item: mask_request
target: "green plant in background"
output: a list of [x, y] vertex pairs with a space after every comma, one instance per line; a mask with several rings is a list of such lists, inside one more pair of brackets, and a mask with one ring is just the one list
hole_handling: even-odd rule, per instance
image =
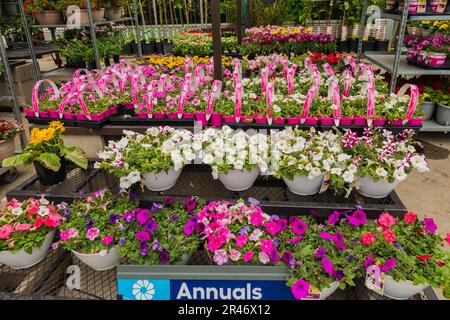
[[261, 0], [254, 0], [250, 2], [250, 10], [252, 19], [252, 23], [254, 26], [277, 25], [282, 25], [286, 22], [286, 18], [290, 16], [290, 12], [288, 4], [289, 0], [275, 0], [270, 3], [265, 3]]

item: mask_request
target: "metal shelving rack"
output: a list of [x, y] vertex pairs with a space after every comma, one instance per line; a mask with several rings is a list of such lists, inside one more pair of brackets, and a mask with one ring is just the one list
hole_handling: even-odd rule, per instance
[[[364, 27], [360, 29], [358, 49], [358, 60], [364, 58], [391, 74], [390, 93], [393, 93], [399, 76], [420, 76], [425, 75], [450, 76], [450, 69], [424, 69], [408, 64], [403, 50], [403, 43], [407, 22], [409, 21], [432, 20], [450, 20], [450, 7], [449, 5], [445, 14], [439, 14], [425, 13], [412, 15], [408, 14], [409, 8], [410, 0], [405, 0], [403, 12], [397, 14], [393, 13], [381, 13], [380, 18], [394, 20], [399, 24], [396, 48], [394, 52], [362, 52], [362, 43]], [[434, 120], [424, 121], [421, 131], [428, 132], [450, 132], [450, 126], [443, 126], [439, 124]], [[368, 0], [364, 0], [361, 21], [361, 27], [365, 25], [369, 15], [366, 11], [368, 6]]]
[[[128, 17], [113, 21], [102, 21], [94, 23], [91, 8], [91, 0], [86, 0], [86, 7], [90, 23], [81, 25], [80, 28], [84, 28], [89, 27], [94, 51], [96, 66], [99, 70], [101, 67], [99, 56], [98, 47], [96, 41], [95, 27], [98, 26], [134, 20], [137, 36], [137, 41], [140, 59], [142, 56], [140, 29], [137, 7], [137, 1], [133, 0], [133, 17]], [[19, 8], [25, 31], [25, 33], [36, 77], [37, 80], [41, 80], [42, 76], [38, 62], [36, 57], [36, 53], [33, 46], [32, 41], [31, 28], [47, 28], [51, 30], [52, 38], [55, 41], [55, 32], [56, 28], [64, 28], [68, 25], [31, 25], [30, 27], [24, 8], [23, 0], [18, 0]]]

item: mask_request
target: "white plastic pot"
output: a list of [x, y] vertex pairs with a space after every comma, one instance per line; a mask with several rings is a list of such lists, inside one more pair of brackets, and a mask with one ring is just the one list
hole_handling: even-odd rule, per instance
[[157, 173], [153, 172], [144, 174], [144, 183], [147, 188], [152, 191], [161, 191], [169, 189], [175, 185], [178, 178], [182, 171], [176, 171], [172, 168], [167, 171], [162, 171]]
[[193, 254], [185, 254], [181, 257], [181, 261], [180, 261], [176, 263], [173, 264], [175, 265], [187, 265], [192, 255]]
[[325, 174], [321, 174], [321, 175], [314, 178], [310, 179], [306, 176], [294, 176], [294, 180], [290, 180], [284, 177], [282, 178], [286, 184], [291, 192], [298, 195], [303, 195], [303, 196], [315, 194], [320, 190]]
[[364, 196], [372, 198], [383, 198], [389, 195], [395, 188], [400, 182], [399, 179], [392, 183], [386, 182], [388, 181], [381, 180], [374, 182], [372, 177], [368, 176], [358, 177], [359, 187], [358, 192]]
[[260, 174], [259, 168], [254, 168], [250, 171], [231, 170], [226, 174], [219, 173], [218, 178], [227, 189], [233, 191], [242, 191], [250, 188], [253, 184]]
[[0, 264], [3, 264], [13, 269], [21, 269], [28, 268], [38, 263], [43, 260], [46, 256], [49, 250], [52, 243], [54, 237], [55, 231], [51, 231], [51, 232], [47, 234], [43, 243], [40, 248], [33, 248], [31, 254], [27, 253], [22, 249], [16, 253], [13, 253], [9, 251], [0, 251]]
[[106, 255], [100, 255], [100, 253], [94, 254], [85, 254], [77, 252], [72, 249], [73, 254], [85, 264], [93, 269], [98, 271], [102, 271], [110, 269], [116, 267], [120, 262], [120, 256], [116, 252], [115, 248], [111, 248]]
[[339, 283], [340, 282], [336, 281], [332, 283], [331, 283], [330, 287], [326, 288], [322, 290], [320, 296], [320, 300], [324, 300], [336, 291], [339, 287]]
[[428, 284], [415, 285], [410, 281], [404, 281], [398, 282], [394, 280], [391, 276], [387, 275], [385, 277], [384, 292], [384, 296], [392, 299], [399, 300], [405, 300], [419, 293], [429, 286]]

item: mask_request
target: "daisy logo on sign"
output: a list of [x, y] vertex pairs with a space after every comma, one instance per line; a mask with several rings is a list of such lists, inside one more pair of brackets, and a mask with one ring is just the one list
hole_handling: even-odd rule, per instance
[[133, 286], [132, 293], [134, 297], [138, 300], [152, 300], [153, 297], [155, 293], [155, 291], [153, 283], [148, 281], [149, 280], [138, 280]]

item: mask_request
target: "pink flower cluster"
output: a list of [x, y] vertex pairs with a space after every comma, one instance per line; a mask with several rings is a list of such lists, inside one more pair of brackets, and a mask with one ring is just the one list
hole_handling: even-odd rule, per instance
[[263, 264], [276, 263], [279, 259], [279, 254], [277, 248], [277, 243], [273, 236], [286, 229], [288, 223], [286, 219], [281, 219], [275, 216], [271, 217], [263, 212], [261, 208], [254, 204], [247, 204], [240, 202], [234, 204], [228, 201], [217, 201], [209, 204], [202, 209], [199, 213], [199, 220], [205, 227], [202, 234], [206, 241], [206, 246], [209, 251], [214, 254], [213, 260], [216, 264], [221, 265], [225, 264], [230, 260], [235, 262], [241, 260], [245, 262], [258, 262]]
[[53, 205], [49, 205], [47, 200], [43, 199], [38, 200], [33, 198], [31, 198], [23, 202], [13, 199], [7, 203], [6, 208], [0, 211], [0, 218], [1, 222], [0, 229], [0, 240], [9, 240], [15, 233], [22, 232], [35, 232], [43, 227], [52, 228], [56, 228], [61, 224], [62, 216], [57, 212], [57, 208]]

